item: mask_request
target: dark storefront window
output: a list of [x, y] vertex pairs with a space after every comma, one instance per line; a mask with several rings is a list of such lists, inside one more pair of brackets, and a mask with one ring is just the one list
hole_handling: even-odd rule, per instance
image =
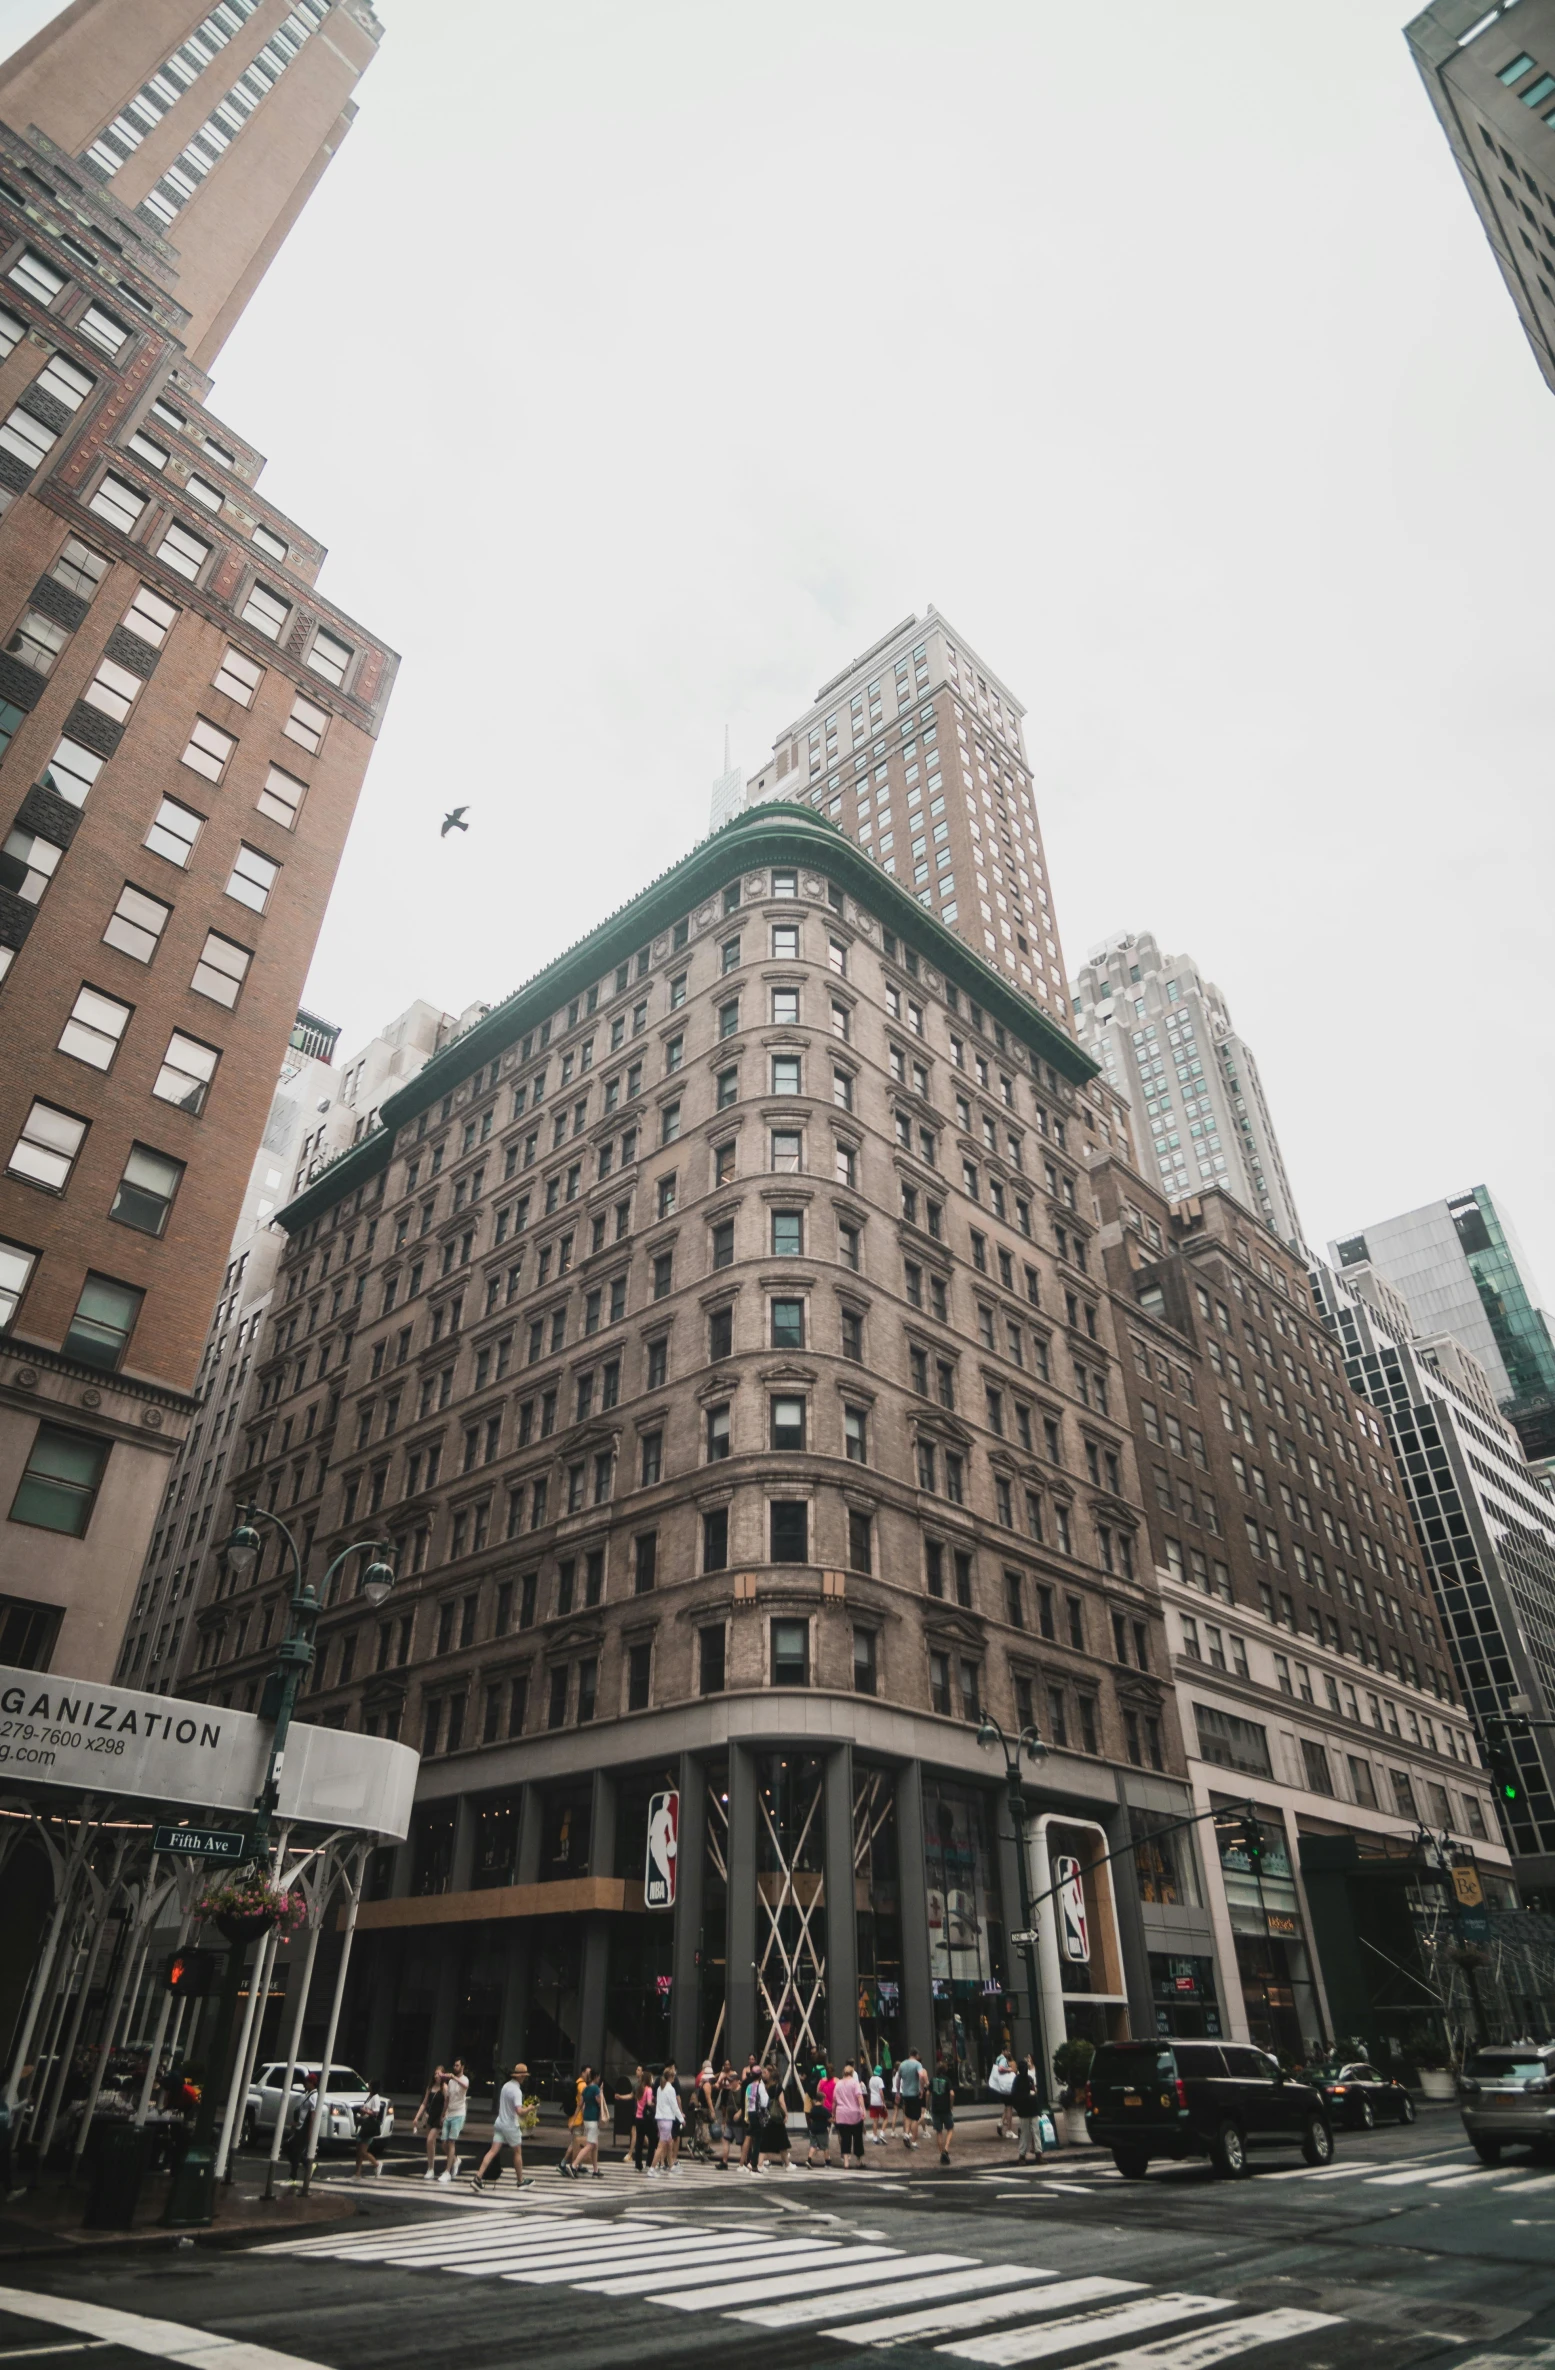
[[1219, 2038], [1222, 2032], [1213, 1961], [1210, 1957], [1151, 1954], [1148, 1959], [1157, 2034], [1185, 2038]]
[[818, 1755], [764, 1754], [757, 1760], [757, 1901], [758, 2041], [764, 2055], [774, 2061], [790, 2098], [797, 2098], [797, 2079], [826, 2049], [826, 2005], [822, 1973], [826, 1957], [824, 1762]]
[[475, 1829], [472, 1886], [476, 1889], [490, 1889], [514, 1883], [519, 1829], [520, 1793], [515, 1790], [478, 1801], [474, 1809]]
[[543, 1882], [586, 1876], [590, 1873], [590, 1832], [592, 1805], [592, 1782], [552, 1788], [545, 1792], [541, 1831], [539, 1878]]
[[858, 2016], [864, 2072], [878, 2063], [889, 2071], [909, 2044], [903, 2021], [900, 1863], [893, 1774], [854, 1765], [854, 1860], [860, 1903], [856, 1916], [859, 1984]]
[[1322, 2047], [1322, 2024], [1310, 1968], [1304, 1924], [1282, 1823], [1270, 1817], [1258, 1822], [1263, 1844], [1261, 1864], [1255, 1869], [1241, 1843], [1241, 1819], [1215, 1828], [1229, 1913], [1236, 1940], [1237, 1965], [1251, 2040], [1295, 2065], [1304, 2062]]
[[[1012, 2039], [1003, 1913], [993, 1852], [988, 1796], [973, 1790], [927, 1780], [924, 1790], [927, 1889], [934, 2021], [933, 2052], [953, 2069], [959, 2090], [979, 2092], [996, 2055]], [[923, 2054], [922, 2041], [909, 2036]]]
[[425, 1806], [415, 1812], [412, 1824], [412, 1894], [432, 1895], [447, 1892], [451, 1883], [455, 1819], [455, 1810], [450, 1806]]

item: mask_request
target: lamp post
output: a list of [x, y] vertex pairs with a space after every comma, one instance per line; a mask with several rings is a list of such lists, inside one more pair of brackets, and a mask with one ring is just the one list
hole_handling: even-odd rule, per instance
[[[355, 1541], [329, 1562], [319, 1595], [306, 1583], [301, 1552], [290, 1530], [276, 1515], [249, 1504], [224, 1547], [229, 1567], [241, 1583], [253, 1577], [263, 1545], [255, 1524], [263, 1521], [279, 1532], [291, 1557], [292, 1573], [288, 1629], [277, 1649], [276, 1665], [260, 1698], [260, 1717], [273, 1723], [270, 1751], [249, 1842], [249, 1864], [261, 1869], [269, 1856], [272, 1818], [278, 1803], [286, 1742], [298, 1694], [314, 1659], [313, 1635], [331, 1577], [353, 1554], [366, 1553], [374, 1559], [364, 1572], [361, 1593], [375, 1607], [386, 1599], [396, 1579], [385, 1541]], [[232, 2079], [234, 2030], [245, 1943], [233, 1935], [212, 2029], [210, 2056], [193, 2133], [176, 2169], [163, 2221], [170, 2227], [208, 2226], [213, 2219], [216, 2121]]]
[[1027, 1725], [1012, 1741], [989, 1711], [981, 1711], [977, 1739], [979, 1746], [1002, 1749], [1005, 1763], [1007, 1798], [1016, 1844], [1019, 1895], [1036, 2070], [1037, 2103], [1039, 2110], [1049, 2107], [1049, 2094], [1035, 1930], [1033, 1926], [1025, 1811], [1020, 1764], [1022, 1751], [1034, 1764], [1040, 1762], [1047, 1749], [1035, 1725]]

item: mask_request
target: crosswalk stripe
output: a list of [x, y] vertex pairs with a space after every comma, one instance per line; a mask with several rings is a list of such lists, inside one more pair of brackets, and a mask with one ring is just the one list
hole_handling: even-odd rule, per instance
[[1555, 2174], [1546, 2174], [1531, 2179], [1521, 2178], [1510, 2185], [1515, 2186], [1519, 2196], [1548, 2191], [1555, 2187]]
[[1483, 2167], [1476, 2170], [1461, 2172], [1434, 2180], [1429, 2185], [1434, 2189], [1459, 2189], [1472, 2185], [1479, 2186], [1489, 2183], [1502, 2184], [1508, 2176], [1497, 2169]]
[[[1067, 2314], [1069, 2307], [1140, 2291], [1141, 2283], [1098, 2275], [1068, 2280], [1036, 2297], [998, 2295], [888, 2315], [866, 2323], [828, 2327], [823, 2334], [857, 2345], [891, 2345], [902, 2341], [929, 2340], [1041, 2309]], [[1048, 2275], [1012, 2266], [1023, 2279], [1036, 2280]]]
[[[731, 2307], [750, 2307], [828, 2288], [847, 2288], [859, 2267], [875, 2276], [880, 2258], [890, 2256], [902, 2260], [900, 2249], [858, 2247], [818, 2270], [783, 2274], [770, 2278], [744, 2278], [691, 2295], [659, 2289], [648, 2293], [648, 2301], [687, 2312], [724, 2311]], [[971, 2267], [975, 2259], [963, 2254], [933, 2254], [914, 2258], [910, 2267], [914, 2275]]]
[[[872, 2275], [884, 2261], [901, 2260], [903, 2250], [879, 2244], [840, 2251], [791, 2242], [743, 2260], [727, 2255], [720, 2261], [697, 2266], [696, 2277], [730, 2275], [723, 2285], [688, 2296], [664, 2290], [664, 2279], [674, 2266], [655, 2265], [628, 2276], [613, 2276], [588, 2283], [591, 2292], [613, 2295], [640, 2295], [657, 2304], [693, 2310], [711, 2309], [723, 2303], [810, 2292], [822, 2287], [844, 2285], [862, 2270]], [[935, 2263], [965, 2265], [971, 2257], [930, 2258]]]
[[[494, 2227], [489, 2224], [392, 2243], [362, 2243], [347, 2255], [342, 2247], [341, 2259], [365, 2262], [391, 2262], [407, 2266], [449, 2263], [514, 2243], [520, 2236], [525, 2245], [545, 2247], [575, 2243], [600, 2227], [584, 2216], [539, 2228], [533, 2225]], [[650, 2236], [658, 2225], [636, 2225], [641, 2235]]]
[[1178, 2292], [1165, 2292], [1099, 2311], [938, 2347], [936, 2351], [969, 2361], [1008, 2365], [1048, 2359], [1137, 2331], [1232, 2311], [1229, 2300]]
[[1371, 2176], [1368, 2184], [1388, 2188], [1416, 2185], [1441, 2178], [1449, 2168], [1438, 2162], [1424, 2167], [1411, 2166], [1399, 2171]]
[[747, 2268], [762, 2270], [796, 2265], [825, 2267], [842, 2252], [836, 2242], [807, 2238], [781, 2239], [771, 2234], [757, 2238], [723, 2237], [681, 2254], [666, 2257], [661, 2250], [653, 2249], [595, 2258], [584, 2275], [566, 2274], [582, 2288], [601, 2293], [648, 2293], [684, 2275], [693, 2278], [733, 2278]]
[[1340, 2316], [1319, 2314], [1291, 2307], [1282, 2307], [1213, 2329], [1197, 2331], [1188, 2336], [1104, 2356], [1085, 2365], [1085, 2370], [1215, 2370], [1213, 2366], [1260, 2346], [1300, 2336], [1334, 2325]]
[[[844, 2309], [853, 2314], [877, 2311], [896, 2305], [930, 2303], [987, 2290], [1033, 2284], [1056, 2277], [1052, 2272], [1037, 2271], [1015, 2264], [983, 2265], [922, 2278], [918, 2264], [911, 2264], [894, 2280], [860, 2288], [841, 2297], [811, 2296], [733, 2313], [727, 2317], [775, 2329], [799, 2326], [834, 2315]], [[1011, 2313], [1022, 2308], [1006, 2300], [1002, 2309]]]
[[[513, 2255], [517, 2266], [558, 2276], [570, 2267], [618, 2261], [674, 2261], [689, 2254], [775, 2243], [775, 2233], [754, 2239], [748, 2233], [707, 2231], [622, 2233], [605, 2225], [570, 2240], [549, 2241], [534, 2249], [526, 2245], [522, 2233], [511, 2236], [501, 2251]], [[806, 2233], [803, 2243], [835, 2249], [840, 2242], [833, 2236]]]

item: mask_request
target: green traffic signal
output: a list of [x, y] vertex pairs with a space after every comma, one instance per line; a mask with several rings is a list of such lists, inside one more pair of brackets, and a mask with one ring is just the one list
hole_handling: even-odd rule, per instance
[[1503, 1743], [1492, 1745], [1489, 1750], [1489, 1763], [1498, 1799], [1508, 1809], [1517, 1807], [1523, 1801], [1523, 1786], [1519, 1770], [1507, 1746]]

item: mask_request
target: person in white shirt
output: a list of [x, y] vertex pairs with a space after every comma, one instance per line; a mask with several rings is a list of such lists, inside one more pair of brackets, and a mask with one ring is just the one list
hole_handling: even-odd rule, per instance
[[451, 2071], [445, 2075], [445, 2104], [440, 2134], [445, 2144], [445, 2163], [439, 2179], [441, 2184], [449, 2184], [458, 2174], [461, 2165], [457, 2144], [465, 2123], [470, 2082], [463, 2061], [456, 2058]]
[[886, 2145], [886, 2086], [882, 2067], [877, 2064], [870, 2075], [868, 2087], [870, 2122], [870, 2139], [875, 2144]]
[[384, 2127], [391, 2114], [390, 2103], [386, 2094], [371, 2086], [356, 2115], [356, 2134], [357, 2148], [354, 2178], [358, 2178], [371, 2166], [376, 2177], [382, 2177], [387, 2139]]
[[677, 2172], [676, 2159], [683, 2116], [674, 2062], [670, 2062], [663, 2068], [655, 2100], [655, 2112], [658, 2134], [658, 2143], [648, 2178]]
[[516, 2180], [519, 2187], [533, 2184], [532, 2177], [524, 2175], [522, 2155], [522, 2117], [524, 2106], [523, 2082], [528, 2072], [527, 2064], [515, 2063], [511, 2077], [501, 2088], [491, 2143], [477, 2171], [469, 2177], [471, 2187], [478, 2193], [485, 2193], [485, 2177], [489, 2166], [506, 2149], [511, 2149]]

